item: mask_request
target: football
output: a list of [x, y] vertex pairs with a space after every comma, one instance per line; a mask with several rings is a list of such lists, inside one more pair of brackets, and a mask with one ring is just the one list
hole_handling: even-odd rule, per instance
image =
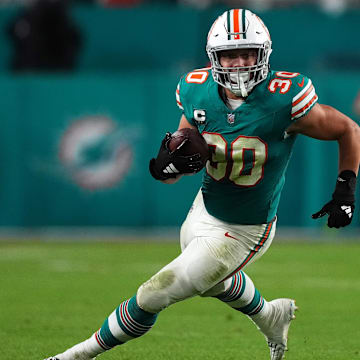
[[210, 154], [208, 145], [202, 135], [195, 129], [187, 128], [183, 128], [173, 133], [170, 140], [168, 144], [168, 149], [172, 152], [177, 150], [177, 154], [183, 156], [192, 155], [198, 153], [200, 154], [202, 163], [204, 167], [208, 159]]

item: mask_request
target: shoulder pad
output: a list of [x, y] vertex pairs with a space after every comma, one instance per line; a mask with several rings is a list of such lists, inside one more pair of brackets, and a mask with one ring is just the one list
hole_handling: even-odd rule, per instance
[[196, 69], [184, 75], [180, 80], [177, 86], [176, 93], [176, 101], [178, 106], [182, 111], [186, 111], [185, 106], [186, 103], [193, 90], [199, 90], [199, 85], [206, 84], [211, 77], [211, 67], [206, 68]]

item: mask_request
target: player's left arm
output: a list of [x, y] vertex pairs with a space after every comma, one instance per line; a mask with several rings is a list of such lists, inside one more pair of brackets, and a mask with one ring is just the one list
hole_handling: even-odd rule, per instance
[[287, 130], [288, 133], [297, 133], [321, 140], [334, 140], [338, 141], [339, 147], [339, 173], [345, 170], [352, 170], [357, 176], [360, 162], [360, 129], [358, 125], [348, 117], [331, 106], [319, 104], [315, 104], [308, 114], [291, 125]]
[[318, 218], [328, 214], [328, 226], [338, 228], [350, 224], [354, 209], [356, 180], [359, 168], [360, 160], [360, 129], [358, 125], [348, 117], [334, 108], [327, 105], [315, 104], [311, 110], [304, 116], [291, 125], [286, 131], [290, 134], [302, 134], [320, 140], [337, 140], [339, 147], [339, 175], [337, 180], [336, 187], [331, 200], [318, 212], [313, 214], [313, 218]]

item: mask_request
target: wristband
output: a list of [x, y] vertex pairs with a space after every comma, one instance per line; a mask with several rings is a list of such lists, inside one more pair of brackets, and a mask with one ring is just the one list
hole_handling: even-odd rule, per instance
[[356, 180], [357, 180], [356, 175], [352, 170], [343, 170], [339, 175], [337, 179], [335, 190], [332, 196], [333, 200], [344, 205], [350, 205], [354, 204], [355, 200]]

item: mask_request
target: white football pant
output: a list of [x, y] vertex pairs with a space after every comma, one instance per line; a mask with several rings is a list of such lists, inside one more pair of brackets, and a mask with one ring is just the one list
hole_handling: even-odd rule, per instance
[[228, 278], [262, 256], [269, 247], [275, 234], [276, 224], [276, 219], [267, 224], [251, 225], [237, 225], [224, 222], [210, 215], [204, 205], [202, 194], [200, 189], [181, 229], [180, 238], [182, 253], [146, 282], [139, 287], [137, 294], [137, 303], [143, 310], [153, 313], [157, 313], [172, 304], [196, 295], [207, 296], [215, 296], [225, 291], [224, 280]]

